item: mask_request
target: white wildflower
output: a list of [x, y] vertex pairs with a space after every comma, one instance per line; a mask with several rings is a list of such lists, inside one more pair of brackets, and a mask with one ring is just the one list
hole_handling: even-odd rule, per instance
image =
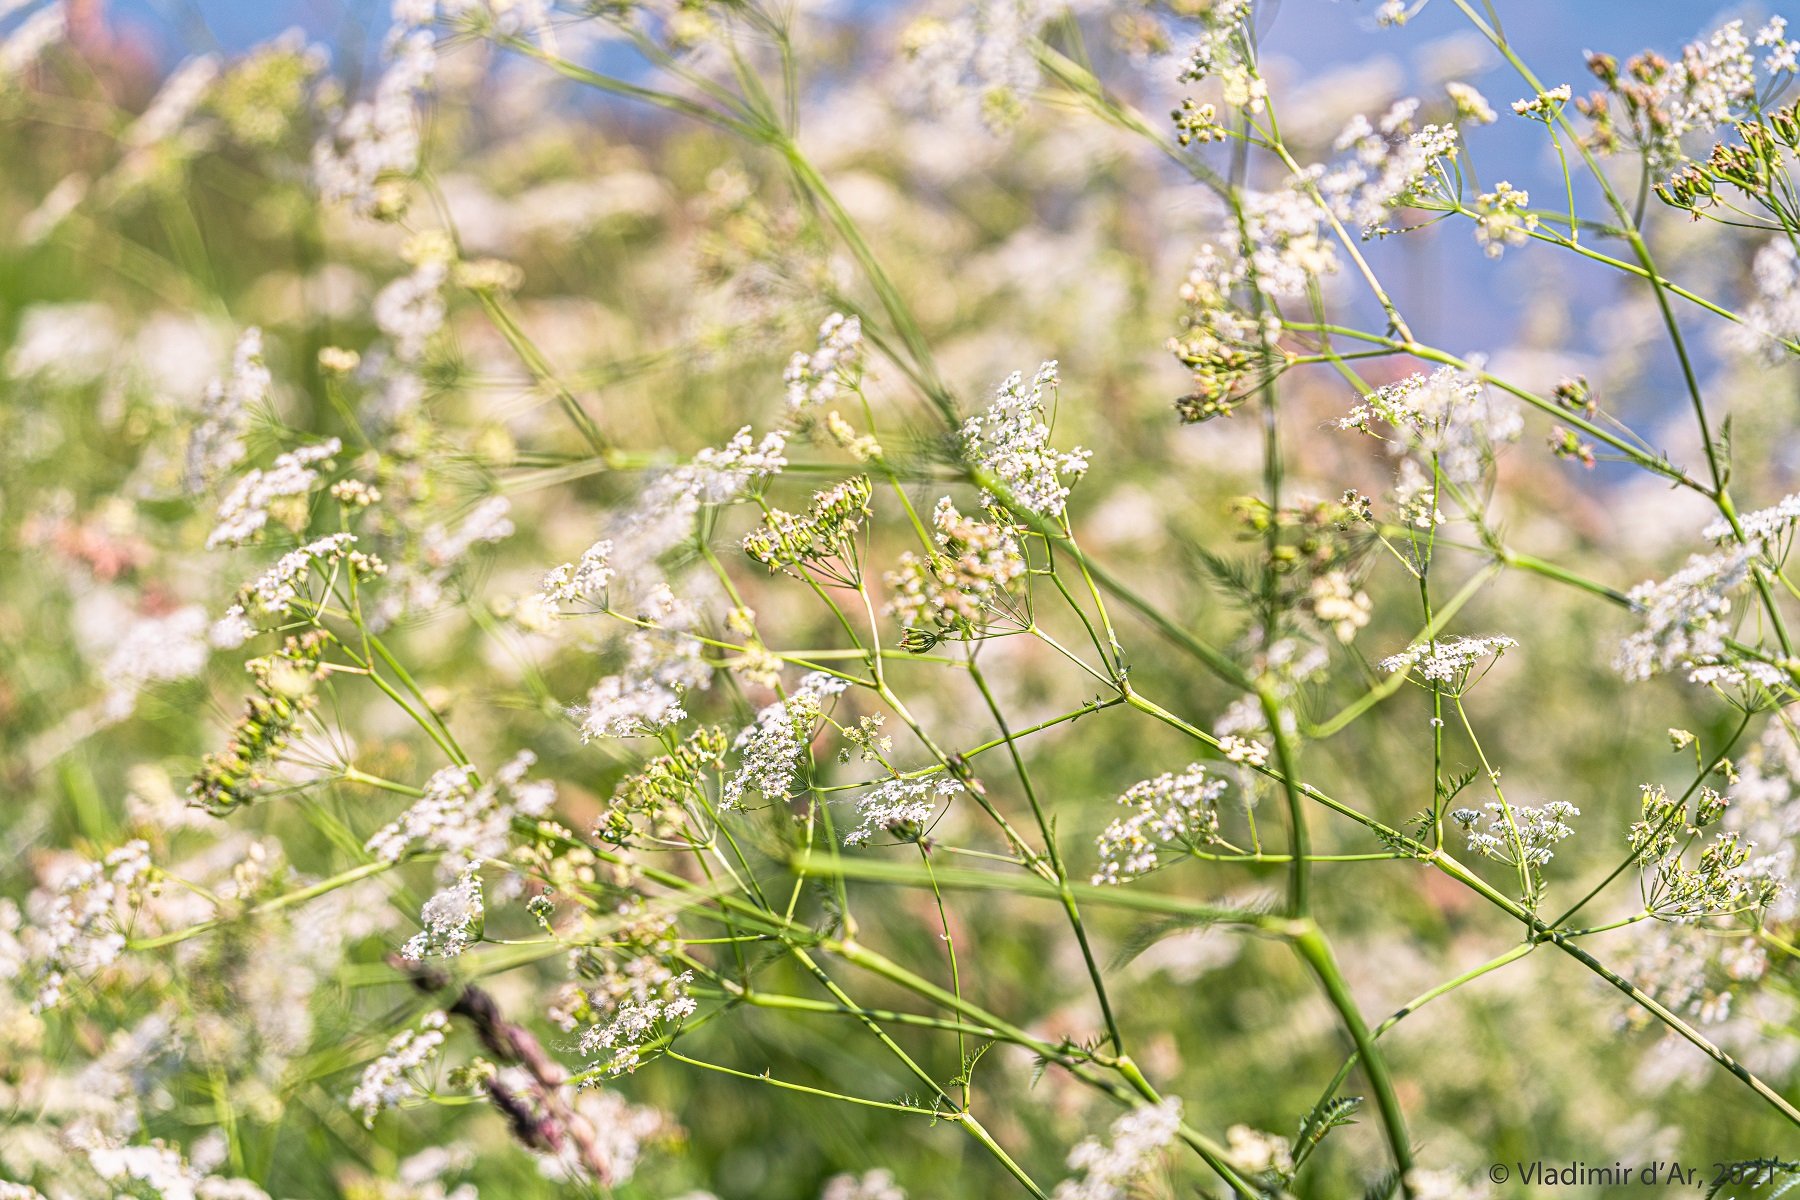
[[330, 467], [332, 458], [341, 451], [341, 442], [334, 438], [279, 455], [267, 470], [253, 469], [247, 472], [220, 504], [216, 525], [207, 540], [207, 548], [244, 545], [255, 539], [272, 519], [296, 531], [304, 527], [308, 514], [307, 497], [320, 481], [318, 466]]
[[52, 1008], [62, 1000], [71, 973], [90, 974], [116, 962], [126, 947], [126, 931], [130, 924], [127, 911], [142, 898], [151, 869], [148, 843], [138, 838], [110, 852], [100, 861], [83, 863], [65, 876], [18, 938], [37, 988], [33, 1009]]
[[1421, 685], [1437, 685], [1449, 694], [1461, 696], [1471, 685], [1471, 676], [1477, 667], [1485, 663], [1482, 674], [1508, 650], [1519, 646], [1517, 640], [1504, 634], [1482, 637], [1455, 637], [1414, 644], [1382, 660], [1379, 666], [1390, 673], [1404, 672]]
[[1519, 438], [1524, 424], [1516, 402], [1495, 394], [1477, 377], [1446, 366], [1428, 376], [1417, 373], [1365, 396], [1336, 426], [1376, 435], [1375, 422], [1383, 422], [1398, 435], [1396, 448], [1412, 452], [1429, 468], [1433, 462], [1449, 484], [1468, 491], [1481, 481], [1499, 446]]
[[436, 1059], [446, 1039], [450, 1021], [443, 1011], [433, 1011], [422, 1018], [416, 1028], [404, 1029], [389, 1042], [384, 1054], [369, 1064], [349, 1099], [349, 1107], [361, 1117], [365, 1125], [372, 1127], [375, 1116], [385, 1109], [396, 1107], [410, 1096], [429, 1094], [431, 1089], [423, 1073]]
[[992, 132], [1001, 133], [1013, 126], [1023, 113], [1026, 98], [1036, 88], [1039, 72], [1033, 46], [1040, 26], [1054, 14], [1054, 8], [1040, 0], [972, 0], [956, 18], [920, 20], [905, 31], [905, 51], [912, 64], [912, 90], [938, 112], [975, 114]]
[[556, 800], [553, 783], [525, 778], [536, 759], [531, 751], [522, 751], [477, 788], [471, 767], [444, 767], [427, 779], [424, 795], [403, 814], [368, 840], [367, 850], [381, 860], [397, 861], [411, 850], [432, 850], [442, 854], [437, 870], [440, 880], [459, 879], [484, 861], [502, 857], [510, 844], [515, 819], [539, 820], [549, 814]]
[[1201, 11], [1201, 30], [1199, 38], [1186, 59], [1180, 77], [1182, 82], [1195, 82], [1210, 78], [1218, 81], [1225, 102], [1253, 114], [1264, 110], [1268, 93], [1266, 84], [1257, 71], [1249, 50], [1251, 38], [1247, 25], [1253, 14], [1252, 0], [1218, 0]]
[[828, 406], [845, 390], [859, 387], [861, 371], [861, 327], [859, 318], [833, 314], [820, 325], [817, 350], [810, 354], [800, 351], [794, 353], [784, 374], [787, 410], [791, 418]]
[[1634, 609], [1643, 615], [1644, 628], [1623, 639], [1615, 664], [1627, 680], [1643, 680], [1661, 672], [1716, 663], [1727, 652], [1725, 618], [1731, 607], [1730, 594], [1750, 581], [1752, 560], [1761, 550], [1757, 543], [1691, 556], [1684, 567], [1666, 580], [1642, 582], [1628, 593]]
[[932, 519], [936, 550], [923, 558], [909, 551], [902, 555], [897, 570], [887, 573], [884, 580], [894, 594], [885, 607], [908, 629], [972, 629], [996, 612], [1004, 616], [1008, 587], [1026, 573], [1027, 563], [1017, 539], [1008, 527], [962, 515], [947, 496], [937, 503]]
[[[1800, 519], [1800, 494], [1790, 494], [1771, 507], [1740, 514], [1737, 521], [1745, 540], [1757, 542], [1773, 548], [1781, 546]], [[1729, 521], [1721, 518], [1706, 526], [1702, 534], [1707, 540], [1720, 545], [1738, 541], [1738, 534]]]
[[842, 1173], [829, 1178], [818, 1200], [907, 1200], [905, 1191], [899, 1187], [890, 1171], [876, 1167], [860, 1175]]
[[472, 509], [452, 531], [441, 525], [431, 525], [421, 535], [422, 548], [427, 563], [434, 568], [443, 568], [459, 562], [474, 545], [501, 541], [513, 534], [516, 528], [510, 517], [511, 502], [504, 496], [492, 496], [483, 500]]
[[1254, 1175], [1272, 1172], [1285, 1174], [1293, 1170], [1291, 1147], [1288, 1139], [1240, 1124], [1226, 1129], [1227, 1160], [1241, 1172]]
[[1219, 748], [1227, 760], [1236, 764], [1257, 768], [1265, 767], [1269, 760], [1269, 749], [1258, 742], [1235, 735], [1226, 735], [1219, 740]]
[[330, 567], [348, 557], [357, 540], [354, 535], [341, 532], [323, 537], [285, 554], [265, 572], [240, 589], [240, 602], [226, 612], [226, 630], [215, 626], [215, 640], [225, 638], [249, 625], [251, 617], [276, 616], [288, 613], [301, 596], [301, 586], [315, 563]]
[[1538, 218], [1527, 210], [1529, 196], [1526, 191], [1514, 188], [1509, 182], [1500, 181], [1493, 191], [1479, 195], [1476, 202], [1476, 238], [1487, 257], [1495, 259], [1501, 257], [1506, 247], [1525, 245], [1538, 224]]
[[312, 161], [315, 184], [326, 202], [346, 203], [365, 215], [391, 215], [403, 207], [403, 193], [397, 192], [397, 180], [410, 176], [418, 169], [421, 147], [420, 120], [415, 100], [430, 89], [436, 66], [436, 45], [429, 31], [399, 29], [391, 39], [388, 63], [370, 99], [352, 105], [314, 147]]
[[604, 1060], [605, 1070], [614, 1075], [631, 1072], [641, 1063], [642, 1046], [666, 1025], [679, 1023], [697, 1011], [697, 1004], [685, 991], [692, 978], [691, 971], [675, 975], [662, 971], [655, 975], [642, 977], [638, 985], [626, 993], [609, 997], [611, 1006], [581, 1033], [578, 1044], [583, 1055]]
[[1722, 335], [1726, 342], [1742, 352], [1758, 356], [1771, 365], [1787, 362], [1792, 353], [1784, 342], [1800, 341], [1800, 260], [1790, 239], [1784, 235], [1773, 238], [1758, 250], [1753, 261], [1752, 272], [1757, 294], [1743, 310], [1743, 322], [1726, 327]]
[[786, 699], [762, 708], [753, 722], [738, 734], [733, 747], [740, 755], [740, 768], [725, 785], [722, 804], [729, 808], [742, 807], [746, 794], [753, 791], [772, 803], [785, 799], [798, 781], [800, 770], [822, 716], [825, 702], [848, 688], [847, 681], [817, 671], [805, 677]]
[[614, 545], [610, 539], [601, 539], [588, 548], [576, 562], [562, 564], [546, 572], [539, 594], [554, 605], [582, 601], [598, 604], [602, 603], [608, 586], [616, 574], [610, 560]]
[[902, 841], [917, 841], [929, 826], [939, 799], [950, 797], [965, 790], [963, 784], [947, 776], [933, 781], [922, 779], [890, 779], [860, 794], [856, 801], [860, 824], [842, 838], [846, 846], [864, 845], [878, 833], [885, 833]]
[[[987, 472], [1007, 488], [1013, 503], [1044, 516], [1061, 516], [1071, 489], [1061, 481], [1064, 475], [1080, 477], [1088, 467], [1090, 452], [1078, 447], [1070, 452], [1053, 451], [1049, 445], [1050, 431], [1046, 416], [1045, 393], [1058, 387], [1057, 363], [1043, 362], [1027, 390], [1021, 373], [1015, 372], [1000, 384], [995, 400], [984, 414], [969, 418], [960, 429], [964, 456], [969, 463]], [[993, 501], [984, 493], [984, 504]]]
[[1182, 1104], [1179, 1098], [1171, 1097], [1154, 1104], [1136, 1108], [1115, 1120], [1110, 1131], [1110, 1144], [1090, 1137], [1071, 1150], [1066, 1163], [1082, 1177], [1063, 1181], [1053, 1193], [1054, 1200], [1124, 1200], [1133, 1194], [1134, 1185], [1154, 1167], [1161, 1152], [1175, 1140], [1180, 1128]]
[[1416, 98], [1397, 101], [1373, 125], [1366, 116], [1354, 116], [1333, 144], [1341, 157], [1317, 176], [1317, 189], [1340, 220], [1370, 236], [1384, 224], [1392, 209], [1427, 189], [1438, 160], [1454, 154], [1459, 136], [1454, 126], [1430, 124], [1415, 128], [1413, 119], [1421, 104]]
[[1094, 884], [1122, 884], [1154, 870], [1163, 849], [1185, 850], [1217, 842], [1219, 831], [1218, 801], [1227, 787], [1225, 780], [1207, 777], [1205, 766], [1195, 762], [1178, 775], [1169, 773], [1138, 782], [1118, 798], [1118, 803], [1133, 810], [1129, 816], [1113, 820], [1097, 839], [1099, 866], [1092, 878]]
[[207, 636], [209, 624], [205, 610], [198, 606], [187, 606], [164, 615], [140, 617], [124, 629], [102, 668], [107, 686], [106, 715], [113, 719], [122, 719], [129, 714], [139, 691], [150, 683], [193, 677], [203, 671], [210, 653]]
[[1773, 16], [1758, 30], [1753, 43], [1768, 50], [1762, 62], [1763, 69], [1771, 75], [1800, 72], [1800, 42], [1787, 37], [1787, 19], [1780, 16]]
[[443, 254], [434, 254], [423, 258], [411, 273], [391, 281], [376, 295], [372, 307], [372, 315], [377, 326], [392, 342], [396, 356], [404, 363], [417, 362], [423, 355], [429, 341], [443, 326], [447, 313], [443, 290], [449, 274], [449, 263]]
[[1572, 90], [1570, 85], [1563, 84], [1536, 94], [1532, 97], [1515, 100], [1511, 106], [1515, 114], [1548, 123], [1553, 120], [1556, 114], [1571, 98]]
[[590, 691], [584, 705], [575, 709], [583, 738], [646, 736], [686, 719], [685, 694], [711, 686], [712, 669], [703, 656], [701, 642], [689, 633], [698, 619], [691, 605], [677, 600], [664, 582], [647, 599], [640, 616], [655, 623], [655, 628], [638, 628], [625, 637], [626, 661], [619, 673], [601, 679]]
[[1492, 124], [1497, 120], [1497, 114], [1483, 94], [1469, 83], [1452, 81], [1445, 84], [1446, 91], [1455, 106], [1458, 121], [1478, 125]]
[[1465, 807], [1450, 814], [1465, 833], [1469, 850], [1482, 856], [1517, 865], [1539, 868], [1551, 861], [1557, 844], [1574, 834], [1574, 828], [1568, 822], [1581, 814], [1579, 809], [1565, 801], [1551, 801], [1540, 807], [1515, 805], [1509, 807], [1491, 802], [1485, 805], [1486, 827], [1481, 824], [1482, 814]]
[[469, 871], [450, 887], [439, 891], [426, 901], [421, 910], [421, 931], [408, 940], [401, 953], [408, 960], [417, 961], [431, 956], [452, 957], [460, 955], [477, 940], [485, 909], [481, 880], [476, 872]]

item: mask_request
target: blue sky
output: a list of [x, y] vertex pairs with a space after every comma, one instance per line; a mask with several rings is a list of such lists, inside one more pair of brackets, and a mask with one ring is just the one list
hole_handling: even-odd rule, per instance
[[[177, 56], [185, 49], [246, 46], [297, 25], [317, 39], [331, 44], [380, 26], [388, 8], [387, 0], [115, 0], [112, 11], [154, 38], [164, 53]], [[1629, 43], [1673, 47], [1726, 15], [1754, 15], [1758, 9], [1703, 0], [1497, 0], [1509, 36], [1527, 52]], [[1391, 36], [1371, 28], [1374, 0], [1286, 0], [1274, 21], [1274, 46], [1303, 59], [1340, 58], [1366, 39], [1371, 53], [1392, 45]], [[1448, 0], [1434, 0], [1415, 24], [1417, 32], [1434, 35], [1459, 26], [1462, 20]], [[875, 10], [881, 5], [862, 0], [853, 7]]]

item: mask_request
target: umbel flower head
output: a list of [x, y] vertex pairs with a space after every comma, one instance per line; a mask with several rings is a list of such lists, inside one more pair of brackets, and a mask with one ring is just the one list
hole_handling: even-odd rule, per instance
[[886, 607], [906, 628], [910, 642], [928, 643], [949, 635], [973, 640], [995, 620], [1014, 616], [1008, 587], [1026, 574], [1027, 562], [1015, 534], [1007, 525], [962, 515], [948, 496], [940, 499], [933, 513], [934, 550], [922, 557], [911, 552], [902, 555], [898, 569], [886, 575], [885, 581], [894, 594]]
[[1123, 884], [1155, 869], [1164, 850], [1184, 851], [1215, 843], [1220, 835], [1217, 803], [1227, 787], [1226, 780], [1208, 777], [1204, 764], [1194, 763], [1178, 774], [1167, 773], [1135, 784], [1117, 799], [1119, 804], [1133, 810], [1126, 816], [1113, 820], [1097, 839], [1099, 863], [1091, 881], [1095, 884]]
[[1449, 695], [1462, 695], [1481, 677], [1473, 674], [1478, 666], [1482, 675], [1508, 650], [1518, 647], [1517, 640], [1503, 634], [1483, 637], [1455, 637], [1414, 644], [1404, 650], [1381, 661], [1380, 668], [1391, 673], [1405, 672], [1411, 680], [1423, 686], [1434, 686]]
[[[1003, 380], [990, 407], [983, 414], [968, 418], [960, 432], [964, 460], [993, 478], [1006, 489], [1007, 501], [1040, 515], [1053, 517], [1062, 515], [1070, 490], [1063, 476], [1078, 478], [1088, 469], [1090, 452], [1079, 447], [1065, 453], [1051, 449], [1046, 398], [1060, 384], [1056, 361], [1043, 362], [1027, 388], [1019, 371]], [[994, 497], [983, 492], [983, 505], [994, 503]]]

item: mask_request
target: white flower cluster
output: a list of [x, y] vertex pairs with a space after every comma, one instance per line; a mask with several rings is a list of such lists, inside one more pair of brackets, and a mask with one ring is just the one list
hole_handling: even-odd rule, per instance
[[693, 973], [686, 972], [651, 981], [655, 976], [645, 976], [645, 985], [628, 996], [620, 997], [605, 1017], [582, 1031], [578, 1042], [581, 1052], [591, 1058], [606, 1058], [606, 1070], [613, 1075], [631, 1072], [640, 1064], [643, 1045], [651, 1039], [662, 1026], [683, 1021], [697, 1010], [697, 1003], [685, 992]]
[[1445, 84], [1445, 89], [1455, 108], [1458, 120], [1478, 125], [1493, 124], [1497, 119], [1497, 114], [1485, 96], [1476, 88], [1466, 82], [1450, 81]]
[[1195, 82], [1210, 78], [1219, 81], [1224, 102], [1252, 113], [1262, 112], [1267, 98], [1267, 85], [1258, 74], [1247, 48], [1252, 42], [1246, 25], [1252, 14], [1253, 0], [1218, 0], [1200, 12], [1201, 28], [1200, 37], [1186, 59], [1180, 77], [1182, 82]]
[[122, 910], [140, 900], [151, 869], [148, 843], [138, 838], [108, 853], [103, 860], [86, 862], [67, 874], [20, 933], [19, 942], [36, 984], [34, 1010], [49, 1009], [61, 1002], [69, 974], [95, 972], [115, 962], [125, 949], [128, 923]]
[[785, 370], [786, 406], [791, 419], [813, 410], [827, 408], [844, 390], [858, 386], [861, 364], [861, 326], [859, 318], [833, 313], [819, 328], [817, 348], [812, 354], [796, 350]]
[[1753, 43], [1768, 50], [1762, 62], [1763, 69], [1771, 75], [1800, 73], [1800, 42], [1787, 37], [1787, 18], [1773, 15], [1758, 31]]
[[1508, 246], [1521, 246], [1528, 242], [1538, 223], [1538, 216], [1528, 211], [1529, 193], [1501, 180], [1492, 192], [1480, 194], [1477, 199], [1475, 231], [1477, 241], [1488, 258], [1499, 259]]
[[[1014, 372], [1001, 383], [994, 401], [984, 414], [966, 419], [960, 434], [965, 460], [992, 475], [1007, 488], [1014, 503], [1043, 516], [1061, 516], [1071, 489], [1061, 481], [1064, 474], [1079, 478], [1088, 468], [1090, 452], [1079, 447], [1064, 453], [1049, 448], [1050, 430], [1046, 420], [1045, 393], [1056, 389], [1059, 383], [1056, 361], [1044, 361], [1026, 389], [1021, 372]], [[993, 501], [984, 493], [983, 504]]]
[[1216, 842], [1219, 831], [1218, 801], [1226, 789], [1226, 780], [1207, 777], [1205, 765], [1195, 762], [1179, 774], [1167, 773], [1138, 782], [1118, 798], [1118, 803], [1134, 810], [1127, 816], [1113, 820], [1097, 838], [1099, 865], [1091, 880], [1096, 885], [1126, 883], [1157, 868], [1159, 852], [1166, 848], [1187, 849]]
[[1136, 1108], [1115, 1120], [1110, 1129], [1110, 1143], [1093, 1138], [1083, 1140], [1070, 1153], [1066, 1162], [1071, 1170], [1082, 1173], [1080, 1178], [1062, 1181], [1053, 1193], [1054, 1200], [1127, 1200], [1146, 1173], [1153, 1169], [1160, 1153], [1174, 1141], [1180, 1130], [1182, 1109], [1180, 1098], [1169, 1097], [1155, 1104]]
[[1485, 807], [1488, 823], [1485, 829], [1480, 824], [1482, 814], [1467, 808], [1457, 810], [1450, 815], [1466, 833], [1468, 849], [1485, 857], [1517, 865], [1539, 868], [1551, 861], [1556, 845], [1575, 833], [1567, 822], [1580, 815], [1579, 809], [1565, 801], [1551, 801], [1540, 807], [1513, 805], [1508, 818], [1506, 807], [1490, 801]]
[[1760, 551], [1759, 544], [1729, 547], [1708, 555], [1692, 555], [1684, 567], [1666, 580], [1641, 582], [1628, 594], [1634, 609], [1643, 614], [1644, 628], [1624, 638], [1616, 658], [1616, 666], [1628, 680], [1640, 681], [1677, 668], [1702, 671], [1719, 664], [1727, 649], [1725, 619], [1731, 608], [1730, 594], [1750, 581], [1753, 560]]
[[190, 494], [202, 493], [211, 481], [236, 467], [244, 458], [245, 448], [242, 440], [251, 411], [267, 401], [273, 377], [263, 361], [263, 342], [260, 328], [250, 326], [241, 334], [235, 348], [231, 372], [225, 380], [214, 380], [206, 389], [186, 453], [185, 484]]
[[[315, 562], [329, 567], [357, 553], [350, 548], [356, 544], [356, 535], [340, 532], [323, 537], [286, 553], [261, 575], [240, 588], [240, 600], [228, 608], [211, 633], [213, 643], [223, 648], [234, 648], [255, 633], [254, 619], [280, 616], [289, 612], [301, 594], [301, 585]], [[374, 569], [379, 569], [378, 560], [365, 557], [359, 560]]]
[[[633, 596], [648, 597], [651, 607], [670, 608], [656, 597], [669, 591], [658, 570], [663, 555], [694, 538], [701, 506], [728, 503], [785, 468], [786, 431], [771, 431], [758, 442], [745, 425], [722, 448], [701, 450], [690, 462], [661, 473], [646, 484], [637, 503], [585, 552], [579, 563], [558, 565], [545, 576], [543, 595], [560, 603], [591, 598], [616, 580], [631, 583]], [[613, 607], [623, 611], [627, 606], [617, 595], [608, 595]]]
[[[1662, 172], [1677, 166], [1682, 157], [1682, 140], [1692, 133], [1708, 133], [1731, 121], [1754, 100], [1756, 92], [1756, 61], [1742, 20], [1733, 20], [1714, 31], [1706, 40], [1685, 46], [1679, 59], [1639, 82], [1645, 107], [1657, 116], [1648, 128], [1649, 143], [1645, 148], [1652, 171]], [[1769, 47], [1768, 66], [1771, 71], [1792, 69], [1792, 52], [1785, 37], [1785, 23], [1771, 23], [1758, 32], [1758, 44]]]
[[1058, 9], [1044, 0], [972, 0], [954, 18], [921, 20], [905, 31], [905, 49], [912, 66], [914, 90], [930, 108], [943, 113], [967, 113], [978, 117], [992, 132], [1003, 133], [1021, 117], [1026, 97], [1036, 88], [1039, 74], [1034, 45], [1039, 29]]
[[1455, 153], [1458, 137], [1455, 126], [1431, 124], [1415, 129], [1413, 120], [1421, 104], [1415, 97], [1396, 102], [1373, 124], [1361, 113], [1352, 118], [1333, 145], [1342, 157], [1317, 176], [1316, 186], [1338, 219], [1370, 236], [1386, 221], [1393, 207], [1425, 189], [1437, 160]]
[[917, 841], [929, 825], [939, 800], [965, 791], [963, 783], [941, 775], [937, 780], [890, 779], [862, 793], [856, 800], [860, 824], [843, 837], [845, 846], [864, 846], [875, 834], [884, 832], [904, 841]]
[[365, 1125], [372, 1127], [375, 1117], [383, 1110], [395, 1107], [410, 1096], [429, 1094], [430, 1088], [422, 1077], [423, 1070], [436, 1060], [447, 1037], [450, 1021], [443, 1011], [435, 1011], [424, 1015], [416, 1028], [403, 1029], [388, 1043], [385, 1053], [366, 1067], [357, 1086], [349, 1097], [349, 1108], [360, 1115]]
[[[566, 1183], [591, 1179], [590, 1169], [577, 1147], [578, 1142], [592, 1148], [608, 1184], [615, 1187], [631, 1181], [646, 1144], [671, 1132], [671, 1118], [654, 1106], [633, 1104], [619, 1092], [590, 1085], [578, 1087], [566, 1084], [559, 1089], [559, 1098], [571, 1124], [579, 1127], [578, 1136], [564, 1138], [561, 1147], [539, 1156], [539, 1170], [550, 1179]], [[530, 1091], [525, 1081], [513, 1079], [507, 1072], [501, 1076], [516, 1094]]]
[[1270, 752], [1268, 748], [1260, 743], [1234, 734], [1229, 734], [1219, 739], [1219, 749], [1226, 759], [1232, 763], [1253, 768], [1261, 768], [1267, 765]]
[[452, 529], [440, 524], [427, 527], [421, 535], [421, 546], [427, 564], [435, 569], [447, 568], [461, 561], [473, 546], [501, 541], [511, 536], [516, 530], [510, 517], [511, 503], [505, 496], [490, 496], [480, 502]]
[[874, 1168], [860, 1175], [843, 1173], [828, 1178], [819, 1200], [907, 1200], [905, 1191], [898, 1186], [891, 1172], [883, 1168]]
[[806, 676], [787, 698], [762, 708], [753, 722], [739, 733], [732, 746], [741, 756], [739, 769], [724, 786], [723, 805], [728, 808], [742, 807], [746, 794], [753, 791], [768, 801], [778, 802], [786, 798], [797, 782], [801, 766], [823, 713], [824, 702], [848, 689], [846, 680], [817, 671]]
[[616, 573], [610, 561], [614, 543], [609, 539], [602, 539], [590, 546], [576, 562], [564, 563], [546, 572], [539, 593], [546, 601], [555, 604], [585, 602], [603, 605], [607, 588]]
[[1382, 660], [1379, 666], [1389, 673], [1405, 672], [1422, 685], [1437, 685], [1449, 694], [1459, 695], [1467, 690], [1474, 667], [1490, 660], [1498, 660], [1508, 650], [1519, 646], [1517, 640], [1504, 634], [1482, 637], [1455, 637], [1414, 644]]
[[108, 692], [102, 706], [107, 719], [122, 720], [130, 714], [139, 690], [151, 683], [192, 677], [203, 671], [211, 651], [208, 642], [209, 621], [203, 607], [190, 605], [162, 615], [140, 617], [126, 627], [102, 667]]
[[1231, 1126], [1226, 1132], [1227, 1160], [1240, 1171], [1252, 1175], [1270, 1172], [1284, 1174], [1293, 1171], [1292, 1149], [1289, 1139], [1240, 1124]]
[[1428, 482], [1433, 459], [1445, 480], [1459, 489], [1470, 490], [1481, 480], [1499, 446], [1517, 439], [1523, 431], [1523, 418], [1515, 401], [1493, 393], [1479, 378], [1445, 366], [1429, 375], [1417, 373], [1369, 394], [1336, 424], [1339, 429], [1357, 430], [1377, 436], [1372, 425], [1378, 420], [1390, 426], [1422, 464]]
[[1739, 833], [1759, 850], [1749, 867], [1753, 874], [1782, 884], [1781, 890], [1769, 903], [1767, 919], [1772, 924], [1789, 924], [1800, 918], [1800, 853], [1800, 747], [1783, 721], [1771, 720], [1749, 758], [1739, 766], [1739, 775], [1729, 788], [1729, 804], [1724, 808], [1723, 825]]
[[[396, 23], [385, 50], [389, 61], [370, 99], [353, 104], [313, 147], [312, 164], [315, 185], [326, 202], [346, 203], [364, 215], [390, 215], [402, 209], [404, 197], [398, 181], [413, 174], [419, 166], [421, 135], [416, 100], [430, 89], [436, 67], [436, 48], [432, 33], [406, 21], [396, 5]], [[412, 14], [420, 25], [431, 18], [430, 12]]]
[[1740, 351], [1758, 356], [1773, 366], [1787, 362], [1791, 353], [1782, 341], [1800, 341], [1800, 259], [1789, 237], [1777, 236], [1761, 247], [1753, 259], [1752, 272], [1757, 294], [1742, 311], [1743, 323], [1727, 326], [1723, 332], [1726, 342]]
[[216, 525], [206, 541], [207, 549], [248, 544], [260, 534], [272, 518], [294, 530], [304, 527], [308, 507], [306, 498], [321, 479], [316, 466], [329, 467], [333, 457], [341, 451], [340, 439], [332, 438], [279, 455], [267, 469], [252, 469], [244, 475], [220, 504]]
[[[144, 1144], [120, 1145], [84, 1129], [73, 1139], [85, 1152], [89, 1168], [120, 1197], [156, 1196], [159, 1200], [269, 1200], [268, 1194], [249, 1180], [213, 1175], [196, 1162], [190, 1163], [177, 1147], [156, 1139]], [[37, 1192], [24, 1188], [18, 1195], [37, 1196]], [[7, 1194], [0, 1190], [0, 1200]]]
[[483, 891], [478, 873], [471, 870], [461, 876], [455, 884], [438, 892], [425, 902], [421, 911], [421, 931], [406, 942], [402, 950], [403, 957], [411, 961], [418, 961], [430, 956], [455, 957], [463, 953], [477, 940], [485, 909]]
[[590, 691], [584, 705], [575, 708], [584, 741], [598, 737], [624, 738], [651, 735], [686, 718], [685, 693], [710, 686], [713, 671], [702, 655], [702, 644], [689, 633], [699, 620], [693, 606], [676, 599], [666, 583], [658, 585], [646, 605], [645, 618], [656, 621], [653, 629], [636, 629], [624, 639], [627, 656], [621, 672], [602, 678]]
[[395, 355], [404, 363], [416, 363], [423, 356], [430, 339], [444, 326], [448, 308], [442, 291], [449, 276], [452, 247], [437, 239], [424, 239], [423, 252], [414, 254], [419, 260], [413, 271], [386, 284], [375, 297], [371, 310], [377, 328], [390, 339]]
[[[1305, 297], [1314, 279], [1334, 274], [1338, 271], [1337, 247], [1323, 227], [1323, 213], [1306, 186], [1320, 177], [1316, 168], [1305, 177], [1293, 180], [1289, 187], [1271, 192], [1246, 191], [1243, 198], [1244, 234], [1251, 251], [1249, 265], [1256, 282], [1266, 294], [1279, 297]], [[1235, 274], [1247, 278], [1241, 267]]]
[[517, 819], [539, 820], [550, 812], [556, 799], [553, 783], [525, 778], [537, 757], [529, 750], [521, 752], [477, 788], [472, 767], [444, 767], [427, 779], [423, 795], [398, 818], [369, 839], [366, 849], [381, 860], [396, 861], [415, 848], [442, 853], [437, 869], [440, 880], [458, 879], [485, 861], [502, 857], [510, 844], [513, 821]]
[[[1766, 546], [1778, 546], [1800, 520], [1800, 494], [1790, 494], [1773, 506], [1739, 515], [1738, 521], [1746, 540], [1756, 542]], [[1707, 540], [1719, 545], [1737, 541], [1737, 532], [1729, 521], [1721, 518], [1706, 526], [1702, 534]]]

